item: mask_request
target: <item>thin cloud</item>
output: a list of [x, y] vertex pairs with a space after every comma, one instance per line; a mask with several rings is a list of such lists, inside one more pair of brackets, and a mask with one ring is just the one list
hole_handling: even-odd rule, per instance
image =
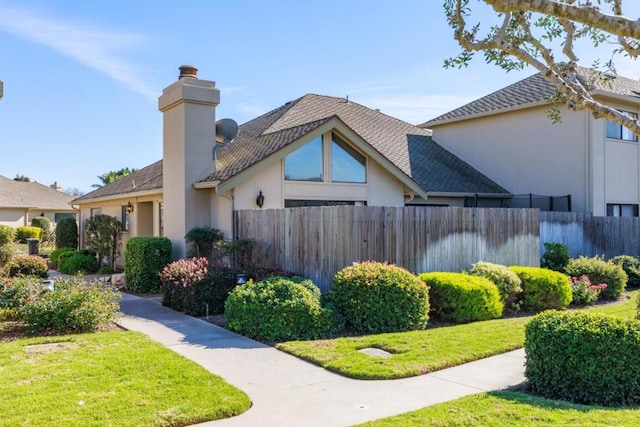
[[125, 52], [142, 44], [146, 40], [139, 35], [119, 32], [107, 29], [99, 29], [89, 26], [43, 16], [30, 10], [5, 7], [0, 5], [0, 30], [48, 47], [63, 55], [101, 72], [148, 98], [153, 99], [157, 98], [157, 91], [151, 87], [139, 78], [139, 69], [121, 55]]

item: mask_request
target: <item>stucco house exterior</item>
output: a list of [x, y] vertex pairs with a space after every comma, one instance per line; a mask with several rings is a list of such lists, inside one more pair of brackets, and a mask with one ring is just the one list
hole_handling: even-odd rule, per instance
[[[596, 216], [637, 216], [640, 202], [640, 148], [637, 135], [619, 125], [595, 118], [587, 111], [574, 112], [560, 105], [562, 123], [553, 124], [544, 112], [551, 107], [547, 100], [555, 94], [555, 88], [538, 73], [424, 123], [420, 127], [432, 130], [434, 141], [514, 193], [531, 193], [555, 196], [569, 194], [571, 198], [571, 210], [577, 212], [589, 212]], [[599, 81], [589, 83], [590, 70], [580, 67], [577, 75], [595, 99], [637, 118], [640, 106], [640, 81], [618, 76], [608, 85]]]
[[233, 212], [238, 210], [343, 204], [397, 206], [412, 204], [462, 206], [465, 195], [484, 194], [508, 196], [510, 192], [433, 141], [430, 132], [345, 99], [311, 94], [303, 96], [240, 126], [234, 139], [224, 144], [216, 144], [216, 108], [221, 97], [214, 81], [198, 80], [195, 67], [182, 66], [179, 80], [165, 88], [159, 99], [159, 108], [163, 115], [163, 159], [132, 174], [74, 200], [80, 208], [80, 225], [90, 216], [99, 213], [112, 215], [121, 219], [125, 228], [124, 239], [134, 236], [167, 236], [173, 243], [175, 257], [185, 256], [185, 233], [195, 226], [211, 226], [222, 230], [227, 238], [233, 238]]
[[0, 225], [15, 227], [30, 225], [33, 217], [46, 216], [53, 224], [65, 217], [75, 217], [77, 212], [70, 203], [75, 197], [61, 192], [58, 185], [47, 186], [36, 182], [17, 181], [0, 175]]

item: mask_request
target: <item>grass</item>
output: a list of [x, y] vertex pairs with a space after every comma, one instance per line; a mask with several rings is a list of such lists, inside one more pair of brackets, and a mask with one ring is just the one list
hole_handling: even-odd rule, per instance
[[[523, 347], [524, 343], [524, 327], [531, 317], [517, 317], [434, 328], [418, 331], [337, 338], [328, 340], [283, 342], [277, 345], [278, 349], [319, 365], [327, 369], [348, 377], [362, 379], [396, 379], [424, 374]], [[600, 305], [584, 309], [590, 311], [625, 317], [634, 317], [636, 312], [636, 298], [640, 290], [636, 290], [628, 293], [626, 298], [614, 304]], [[371, 357], [356, 351], [368, 347], [380, 348], [393, 354], [389, 357], [383, 358]]]
[[580, 405], [537, 397], [518, 392], [500, 391], [473, 395], [399, 415], [363, 424], [363, 426], [375, 426], [386, 427], [415, 425], [434, 426], [475, 426], [492, 427], [515, 426], [521, 427], [538, 426], [636, 426], [640, 421], [640, 408], [608, 408]]
[[20, 339], [0, 344], [0, 388], [2, 395], [0, 402], [0, 425], [131, 426], [183, 426], [237, 415], [247, 410], [251, 404], [247, 395], [201, 367], [139, 333], [118, 331], [98, 333]]

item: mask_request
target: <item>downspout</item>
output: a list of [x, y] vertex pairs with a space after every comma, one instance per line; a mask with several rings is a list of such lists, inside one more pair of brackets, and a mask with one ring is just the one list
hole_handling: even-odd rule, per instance
[[[231, 201], [232, 203], [232, 210], [231, 214], [232, 226], [232, 235], [230, 240], [235, 240], [236, 236], [237, 228], [235, 218], [235, 201], [233, 196], [227, 196], [223, 194], [218, 193], [219, 196], [226, 199]], [[218, 191], [216, 187], [216, 192]]]
[[585, 202], [587, 205], [587, 211], [593, 213], [593, 166], [592, 162], [593, 156], [593, 149], [594, 141], [592, 140], [591, 123], [592, 117], [585, 109], [584, 114], [586, 115], [585, 126], [585, 144], [586, 144], [584, 157], [585, 167], [584, 175], [585, 189]]

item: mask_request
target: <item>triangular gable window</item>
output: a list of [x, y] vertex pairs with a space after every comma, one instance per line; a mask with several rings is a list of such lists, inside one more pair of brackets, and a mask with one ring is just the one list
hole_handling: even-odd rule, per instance
[[333, 182], [354, 183], [366, 183], [366, 160], [364, 156], [355, 150], [336, 134], [332, 134], [331, 155], [331, 176]]
[[322, 136], [320, 136], [285, 157], [284, 173], [285, 171], [285, 180], [294, 181], [306, 181], [323, 182], [323, 151]]

